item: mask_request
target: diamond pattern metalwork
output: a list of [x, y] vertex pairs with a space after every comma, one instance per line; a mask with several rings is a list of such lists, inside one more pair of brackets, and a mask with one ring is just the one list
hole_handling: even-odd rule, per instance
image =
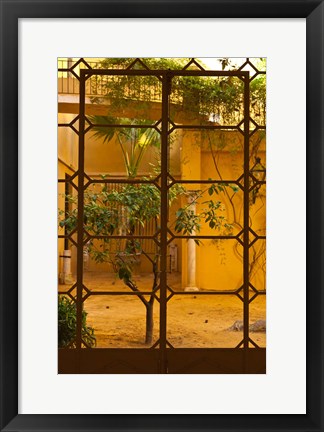
[[[82, 301], [84, 302], [91, 294], [91, 290], [90, 290], [84, 285], [83, 284], [82, 291]], [[85, 292], [84, 296], [83, 293], [83, 292]]]
[[183, 68], [182, 70], [198, 70], [205, 71], [205, 70], [202, 66], [196, 59], [192, 58]]
[[[168, 102], [170, 91], [170, 83], [173, 77], [181, 76], [181, 71], [161, 71], [158, 76], [146, 65], [145, 60], [138, 58], [131, 60], [125, 71], [125, 75], [138, 76], [138, 71], [143, 70], [148, 76], [150, 72], [162, 82], [162, 117], [151, 126], [161, 134], [162, 150], [162, 172], [151, 182], [161, 191], [161, 200], [167, 199], [169, 188], [178, 181], [167, 171], [167, 154], [165, 150], [170, 134], [180, 126], [170, 120]], [[248, 225], [249, 203], [248, 196], [250, 191], [260, 183], [249, 171], [249, 139], [260, 129], [265, 129], [249, 116], [249, 130], [245, 130], [245, 119], [233, 127], [244, 136], [245, 157], [244, 162], [244, 173], [236, 180], [229, 180], [237, 185], [244, 194], [244, 213], [245, 223], [242, 230], [234, 237], [244, 249], [244, 264], [247, 269], [249, 257], [249, 250], [258, 239], [265, 238], [260, 236]], [[67, 291], [67, 295], [77, 304], [77, 309], [80, 313], [84, 301], [91, 296], [91, 290], [84, 285], [81, 272], [83, 268], [82, 253], [78, 253], [78, 278], [76, 283]], [[71, 67], [66, 69], [80, 82], [81, 99], [85, 97], [85, 81], [90, 77], [97, 74], [104, 75], [104, 71], [93, 69], [88, 62], [81, 58]], [[246, 272], [243, 285], [231, 294], [239, 298], [244, 305], [244, 323], [249, 322], [249, 305], [257, 297], [265, 292], [257, 290], [247, 279]], [[160, 283], [153, 294], [155, 299], [160, 305], [160, 318], [166, 318], [166, 304], [176, 293], [167, 283], [162, 268]], [[84, 113], [80, 112], [70, 123], [63, 125], [71, 128], [79, 137], [80, 146], [79, 151], [84, 145], [84, 135], [94, 127], [91, 121]], [[84, 161], [80, 155], [79, 160], [81, 164], [76, 172], [67, 180], [78, 192], [82, 196], [91, 183], [99, 182], [91, 179], [84, 171]], [[236, 71], [232, 70], [225, 73], [229, 76], [236, 76], [242, 80], [245, 87], [261, 72], [248, 58]], [[151, 238], [161, 249], [160, 254], [165, 256], [167, 247], [176, 237], [166, 225], [162, 225]], [[69, 240], [82, 252], [84, 246], [89, 239], [93, 237], [85, 230], [82, 219], [78, 228], [68, 235]], [[191, 73], [196, 76], [203, 76], [206, 71], [196, 59], [192, 58], [182, 69], [183, 76], [187, 76]], [[164, 356], [166, 348], [175, 349], [166, 337], [166, 328], [160, 327], [160, 338], [149, 348], [158, 349]], [[250, 338], [248, 330], [245, 328], [243, 340], [234, 348], [260, 348], [257, 343]], [[89, 348], [81, 336], [80, 323], [78, 323], [78, 332], [75, 343], [78, 349], [82, 347]], [[244, 100], [246, 110], [249, 106], [249, 87], [245, 93]], [[83, 117], [85, 125], [84, 130], [80, 132], [79, 121]], [[80, 175], [84, 185], [79, 192], [78, 187]], [[239, 72], [253, 71], [251, 77], [247, 80], [247, 75]], [[79, 233], [83, 234], [83, 240], [78, 243], [77, 238]], [[86, 73], [79, 73], [78, 68], [87, 69]], [[136, 368], [125, 362], [125, 368]], [[196, 125], [193, 127], [203, 129], [204, 125]], [[162, 366], [162, 370], [166, 373], [166, 366]], [[108, 291], [99, 295], [109, 295]], [[121, 71], [116, 70], [116, 76]], [[202, 360], [196, 360], [197, 365]], [[110, 182], [103, 179], [103, 183]], [[220, 295], [216, 291], [213, 295]], [[161, 215], [163, 220], [166, 215]], [[115, 75], [111, 71], [109, 75]], [[185, 125], [189, 127], [194, 125]], [[219, 76], [223, 76], [220, 72]]]
[[[75, 70], [75, 68], [81, 65], [84, 65], [86, 69], [92, 69], [90, 65], [82, 58], [80, 58], [69, 70], [79, 81], [80, 79], [80, 74], [79, 76]], [[81, 70], [81, 67], [80, 68]]]
[[70, 299], [76, 303], [77, 299], [77, 285], [75, 282], [71, 287], [66, 293], [70, 298]]
[[244, 286], [241, 286], [235, 293], [236, 296], [243, 302], [244, 302], [244, 293], [243, 295]]
[[136, 58], [135, 60], [131, 62], [131, 64], [125, 69], [128, 70], [139, 70], [137, 69], [148, 70], [149, 72], [150, 68], [139, 58]]
[[250, 82], [257, 76], [261, 73], [256, 67], [253, 63], [250, 62], [249, 58], [247, 58], [245, 62], [238, 69], [238, 70], [243, 71], [250, 71], [251, 69], [254, 70], [255, 73], [249, 78]]

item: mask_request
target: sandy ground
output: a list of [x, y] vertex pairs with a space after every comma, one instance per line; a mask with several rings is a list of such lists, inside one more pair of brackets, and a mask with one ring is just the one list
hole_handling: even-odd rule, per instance
[[[236, 320], [243, 320], [243, 303], [237, 296], [227, 295], [201, 295], [197, 293], [183, 294], [180, 285], [180, 273], [173, 273], [168, 276], [168, 284], [177, 292], [167, 303], [167, 339], [175, 347], [233, 348], [243, 340], [243, 331], [228, 331]], [[84, 303], [84, 307], [88, 315], [87, 320], [88, 324], [94, 327], [97, 340], [97, 347], [124, 348], [148, 348], [144, 343], [145, 337], [145, 305], [134, 295], [91, 295]], [[92, 292], [101, 291], [109, 292], [115, 291], [128, 293], [130, 289], [110, 273], [95, 273], [87, 272], [84, 277], [84, 283]], [[257, 320], [266, 318], [266, 296], [260, 295], [250, 303], [250, 325]], [[137, 276], [137, 285], [143, 291], [150, 291], [152, 279], [150, 275]], [[159, 302], [155, 299], [154, 310], [154, 342], [158, 340], [159, 334]], [[266, 333], [250, 333], [251, 339], [261, 347], [266, 347]], [[59, 291], [65, 291], [70, 287], [60, 284]]]

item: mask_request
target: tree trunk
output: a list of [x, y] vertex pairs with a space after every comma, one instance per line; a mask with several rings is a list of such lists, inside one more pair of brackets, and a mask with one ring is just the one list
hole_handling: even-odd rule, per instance
[[153, 318], [153, 300], [152, 302], [150, 301], [145, 305], [146, 307], [146, 331], [145, 344], [147, 345], [151, 345], [153, 341], [153, 329], [154, 325]]

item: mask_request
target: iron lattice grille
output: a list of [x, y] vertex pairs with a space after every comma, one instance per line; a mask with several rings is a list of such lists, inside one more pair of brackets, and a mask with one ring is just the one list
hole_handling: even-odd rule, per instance
[[[265, 183], [265, 178], [259, 178], [253, 171], [250, 152], [252, 138], [257, 132], [265, 129], [265, 108], [251, 101], [250, 90], [253, 79], [266, 72], [260, 70], [248, 59], [235, 70], [214, 71], [206, 70], [193, 58], [182, 70], [154, 70], [149, 68], [143, 60], [135, 59], [124, 69], [94, 69], [90, 62], [81, 59], [68, 67], [59, 67], [59, 73], [66, 74], [68, 80], [67, 87], [61, 86], [62, 92], [69, 92], [71, 84], [69, 74], [78, 82], [77, 89], [73, 83], [72, 93], [79, 94], [79, 113], [71, 123], [58, 125], [72, 129], [79, 139], [77, 172], [67, 179], [59, 179], [59, 182], [72, 184], [77, 191], [78, 225], [74, 231], [58, 237], [71, 240], [77, 247], [77, 282], [72, 288], [77, 290], [73, 298], [76, 302], [77, 314], [76, 351], [88, 346], [82, 339], [82, 320], [83, 302], [93, 294], [84, 284], [84, 248], [87, 241], [93, 237], [84, 229], [84, 194], [88, 187], [97, 182], [105, 184], [109, 187], [118, 189], [122, 184], [152, 184], [159, 190], [161, 199], [160, 226], [156, 231], [154, 226], [144, 232], [138, 229], [135, 236], [144, 242], [151, 240], [158, 247], [160, 255], [158, 300], [160, 307], [160, 321], [159, 338], [148, 350], [158, 350], [159, 373], [168, 373], [168, 350], [178, 350], [167, 339], [167, 305], [171, 298], [179, 294], [168, 285], [167, 275], [168, 267], [168, 248], [171, 242], [177, 239], [196, 240], [212, 239], [236, 241], [243, 247], [243, 284], [239, 289], [196, 292], [196, 296], [207, 295], [215, 296], [231, 294], [236, 296], [243, 302], [243, 338], [234, 348], [248, 352], [251, 346], [259, 350], [259, 346], [251, 337], [249, 330], [249, 306], [259, 295], [265, 295], [265, 290], [259, 290], [252, 283], [250, 279], [251, 270], [249, 257], [252, 246], [259, 240], [265, 240], [266, 236], [255, 232], [250, 223], [250, 207], [251, 199]], [[109, 82], [124, 76], [129, 77], [154, 77], [161, 83], [162, 93], [159, 99], [155, 88], [150, 89], [149, 95], [144, 87], [134, 90], [128, 88], [125, 97], [129, 99], [140, 99], [142, 94], [151, 101], [159, 101], [161, 105], [161, 118], [149, 126], [159, 132], [161, 139], [161, 171], [155, 178], [145, 179], [94, 179], [85, 172], [85, 136], [94, 126], [86, 112], [86, 95], [99, 96], [106, 96], [104, 90]], [[229, 182], [243, 192], [243, 222], [242, 229], [234, 235], [184, 235], [173, 233], [168, 224], [168, 195], [171, 187], [177, 184], [222, 185]], [[238, 178], [225, 180], [177, 179], [169, 169], [170, 145], [170, 137], [178, 129], [185, 130], [213, 131], [236, 130], [242, 135], [244, 144], [243, 159], [243, 173]], [[233, 124], [204, 123], [194, 124], [190, 122], [179, 124], [171, 117], [172, 105], [180, 100], [179, 95], [171, 94], [172, 82], [184, 77], [232, 77], [243, 82], [243, 96], [242, 101], [243, 119], [236, 115], [237, 123]], [[262, 108], [264, 112], [257, 123], [255, 113]], [[119, 292], [101, 292], [100, 295], [115, 295]], [[130, 291], [129, 295], [143, 295], [148, 293], [139, 291], [137, 294]], [[119, 235], [115, 237], [127, 240], [127, 235]], [[246, 69], [247, 67], [253, 70], [252, 77]], [[135, 123], [127, 127], [139, 127]], [[180, 295], [192, 295], [189, 291]], [[116, 123], [113, 127], [121, 127]], [[196, 66], [193, 71], [190, 66]]]

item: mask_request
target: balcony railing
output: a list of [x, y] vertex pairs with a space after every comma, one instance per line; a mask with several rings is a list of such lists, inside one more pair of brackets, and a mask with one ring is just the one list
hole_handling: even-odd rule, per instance
[[[125, 75], [92, 75], [86, 82], [85, 94], [90, 99], [92, 103], [99, 103], [106, 99], [118, 98], [124, 101], [128, 100], [142, 102], [162, 102], [162, 89], [160, 80], [154, 77], [144, 80], [139, 77], [132, 77]], [[80, 69], [87, 69], [86, 64], [80, 63], [74, 67], [76, 61], [69, 59], [60, 59], [58, 62], [58, 94], [75, 95], [79, 95], [79, 82], [78, 78]], [[219, 124], [238, 124], [243, 117], [243, 94], [238, 97], [236, 108], [229, 112], [226, 102], [217, 104], [211, 111], [209, 117]], [[265, 126], [266, 116], [265, 100], [254, 98], [253, 102], [250, 107], [250, 114], [254, 121], [261, 126]], [[187, 99], [175, 78], [175, 82], [170, 97], [170, 103], [171, 103], [186, 110]], [[92, 69], [102, 69], [101, 61], [86, 61]], [[190, 102], [194, 107], [199, 109], [199, 101], [197, 98], [197, 103]], [[111, 69], [119, 69], [119, 66], [112, 66]], [[189, 91], [189, 98], [194, 97]], [[199, 113], [208, 117], [207, 113]]]

